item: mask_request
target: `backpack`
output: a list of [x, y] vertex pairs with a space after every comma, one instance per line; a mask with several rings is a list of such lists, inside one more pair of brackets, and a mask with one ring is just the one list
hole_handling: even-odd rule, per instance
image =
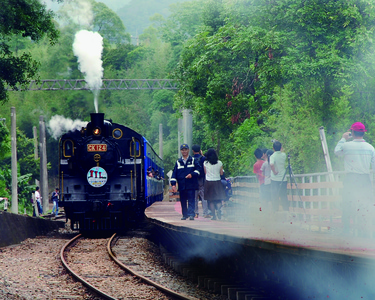
[[201, 171], [200, 172], [200, 176], [199, 174], [198, 178], [205, 178], [204, 168], [203, 163], [204, 165], [205, 157], [201, 155], [200, 154], [199, 158], [197, 158], [198, 163], [200, 167]]
[[53, 191], [51, 196], [51, 200], [54, 201], [54, 200], [57, 201], [58, 199], [58, 193], [55, 192], [57, 191]]

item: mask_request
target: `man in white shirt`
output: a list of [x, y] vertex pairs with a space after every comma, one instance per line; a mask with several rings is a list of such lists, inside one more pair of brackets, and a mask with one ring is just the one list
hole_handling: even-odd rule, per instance
[[346, 175], [343, 182], [344, 186], [343, 191], [343, 209], [342, 222], [344, 229], [344, 233], [349, 233], [350, 227], [350, 219], [359, 226], [359, 231], [368, 231], [369, 214], [374, 209], [373, 202], [373, 194], [372, 185], [370, 177], [370, 164], [374, 170], [375, 164], [375, 151], [373, 146], [366, 142], [363, 138], [365, 132], [367, 131], [364, 124], [357, 122], [351, 126], [350, 131], [344, 133], [341, 139], [336, 146], [334, 151], [337, 156], [343, 156]]
[[35, 198], [38, 209], [39, 216], [40, 215], [44, 214], [43, 213], [43, 209], [41, 203], [41, 196], [39, 191], [39, 187], [37, 185], [35, 193]]
[[274, 153], [270, 156], [271, 178], [271, 191], [273, 210], [278, 211], [280, 205], [282, 206], [284, 211], [289, 211], [289, 204], [287, 194], [287, 181], [285, 164], [286, 158], [286, 154], [283, 152], [281, 152], [282, 144], [278, 141], [273, 142], [273, 147]]

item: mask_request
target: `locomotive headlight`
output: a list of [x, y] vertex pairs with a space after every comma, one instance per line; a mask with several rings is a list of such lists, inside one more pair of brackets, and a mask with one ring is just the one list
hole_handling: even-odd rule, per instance
[[98, 136], [96, 135], [100, 135], [101, 131], [100, 128], [96, 127], [95, 129], [94, 127], [93, 134], [94, 135]]

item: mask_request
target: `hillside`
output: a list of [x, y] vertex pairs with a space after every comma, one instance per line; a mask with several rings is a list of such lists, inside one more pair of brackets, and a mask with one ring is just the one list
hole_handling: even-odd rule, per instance
[[169, 15], [169, 5], [173, 3], [184, 2], [187, 0], [131, 0], [129, 3], [118, 10], [116, 12], [120, 17], [124, 24], [127, 30], [131, 35], [135, 37], [141, 34], [145, 28], [147, 28], [151, 23], [149, 19], [152, 16], [156, 13], [158, 13], [166, 17]]

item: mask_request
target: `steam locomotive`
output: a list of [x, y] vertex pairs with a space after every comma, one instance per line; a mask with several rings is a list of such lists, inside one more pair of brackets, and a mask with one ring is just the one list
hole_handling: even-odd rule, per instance
[[66, 218], [71, 220], [71, 229], [83, 232], [106, 231], [118, 231], [126, 228], [137, 222], [144, 214], [144, 210], [154, 202], [163, 200], [164, 169], [162, 160], [143, 136], [128, 127], [104, 119], [104, 113], [91, 113], [91, 120], [84, 129], [69, 132], [63, 135], [59, 142], [59, 183], [61, 195], [59, 205], [64, 207]]

